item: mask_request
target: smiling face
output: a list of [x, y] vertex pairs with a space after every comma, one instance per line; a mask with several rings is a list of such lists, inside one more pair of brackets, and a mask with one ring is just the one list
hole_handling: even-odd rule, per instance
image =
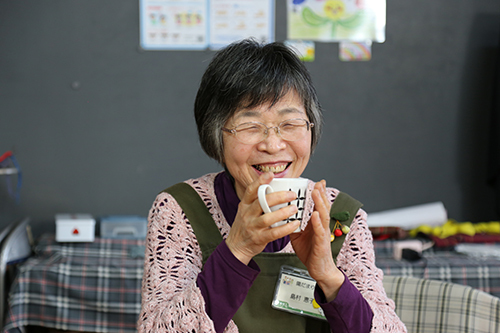
[[[276, 177], [296, 178], [302, 174], [308, 163], [311, 152], [311, 131], [309, 130], [304, 138], [297, 141], [289, 142], [280, 138], [274, 130], [269, 130], [269, 134], [266, 139], [256, 144], [244, 144], [238, 141], [233, 134], [224, 132], [223, 142], [224, 146], [224, 164], [235, 180], [235, 186], [238, 197], [241, 199], [248, 185], [255, 181], [261, 173], [272, 171]], [[309, 120], [302, 102], [295, 91], [291, 91], [272, 106], [268, 103], [248, 109], [244, 108], [238, 109], [234, 115], [226, 122], [225, 127], [231, 129], [242, 123], [255, 121], [263, 123], [269, 127], [276, 126], [287, 119], [300, 118]]]

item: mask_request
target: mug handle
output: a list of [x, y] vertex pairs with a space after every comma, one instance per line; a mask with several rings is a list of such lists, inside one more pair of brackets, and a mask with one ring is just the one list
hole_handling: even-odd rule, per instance
[[264, 184], [259, 186], [258, 191], [258, 199], [261, 207], [264, 213], [271, 213], [271, 210], [267, 202], [266, 198], [266, 194], [273, 193], [274, 191], [270, 185], [268, 184]]

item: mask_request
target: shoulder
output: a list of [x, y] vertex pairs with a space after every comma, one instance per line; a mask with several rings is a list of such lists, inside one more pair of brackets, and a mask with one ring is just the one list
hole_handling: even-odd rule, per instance
[[[175, 216], [182, 214], [182, 210], [180, 206], [173, 195], [168, 192], [169, 187], [158, 193], [152, 205], [150, 212], [150, 218], [153, 216], [157, 218], [166, 217], [166, 215]], [[194, 178], [186, 180], [183, 183], [190, 185], [204, 200], [207, 196], [206, 193], [213, 193], [213, 181], [218, 173], [210, 173], [212, 174], [207, 174], [198, 178]]]
[[210, 173], [197, 178], [195, 178], [189, 179], [185, 181], [184, 182], [188, 184], [192, 187], [200, 194], [201, 193], [212, 192], [214, 191], [214, 183], [215, 179], [219, 173]]
[[[189, 185], [199, 193], [199, 194], [209, 192], [213, 192], [214, 186], [214, 181], [217, 175], [221, 173], [221, 172], [217, 173], [209, 173], [197, 178], [191, 178], [182, 182]], [[168, 191], [170, 187], [177, 184], [173, 184], [166, 188], [157, 195], [156, 199], [168, 197], [172, 198]]]
[[[192, 187], [202, 200], [212, 217], [224, 238], [226, 237], [229, 231], [230, 227], [225, 218], [216, 197], [214, 183], [216, 178], [221, 172], [217, 173], [210, 173], [197, 178], [187, 179], [183, 183], [187, 184]], [[173, 219], [183, 219], [185, 226], [190, 224], [181, 206], [177, 201], [174, 196], [167, 192], [168, 188], [157, 195], [152, 211], [153, 213], [156, 208], [165, 214], [163, 215]]]

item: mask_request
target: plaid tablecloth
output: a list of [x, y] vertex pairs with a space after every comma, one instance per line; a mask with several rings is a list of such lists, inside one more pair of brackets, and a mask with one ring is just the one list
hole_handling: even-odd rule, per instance
[[143, 270], [144, 240], [120, 240], [96, 238], [93, 243], [57, 243], [52, 235], [43, 235], [38, 243], [35, 255], [19, 266], [19, 271], [9, 293], [9, 307], [4, 332], [18, 332], [20, 327], [33, 325], [65, 330], [95, 332], [136, 332], [136, 323], [140, 310], [140, 293]]
[[[9, 299], [9, 307], [4, 332], [19, 332], [20, 327], [31, 325], [74, 331], [101, 332], [136, 332], [136, 323], [140, 309], [140, 293], [143, 269], [144, 240], [117, 240], [96, 238], [93, 243], [56, 243], [53, 235], [42, 235], [36, 249], [36, 255], [20, 265], [18, 275], [11, 288]], [[377, 266], [383, 270], [386, 275], [412, 277], [446, 281], [470, 286], [500, 298], [500, 259], [490, 258], [479, 259], [451, 251], [437, 250], [424, 250], [423, 259], [412, 262], [405, 260], [397, 261], [392, 258], [393, 240], [374, 241]]]
[[478, 258], [455, 252], [452, 248], [446, 250], [434, 249], [424, 250], [422, 259], [415, 261], [410, 261], [404, 260], [398, 261], [393, 258], [393, 240], [375, 241], [374, 243], [377, 267], [383, 270], [385, 275], [414, 277], [445, 281], [463, 285], [467, 285], [498, 297], [500, 297], [500, 259], [495, 257]]

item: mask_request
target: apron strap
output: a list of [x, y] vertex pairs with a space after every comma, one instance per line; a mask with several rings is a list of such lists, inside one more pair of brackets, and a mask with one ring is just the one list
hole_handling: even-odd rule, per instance
[[[343, 192], [339, 192], [336, 197], [331, 207], [330, 214], [331, 218], [330, 225], [330, 230], [332, 233], [335, 226], [337, 220], [343, 225], [350, 227], [358, 211], [363, 205], [363, 204], [358, 201], [347, 194]], [[332, 254], [335, 261], [340, 250], [344, 242], [346, 235], [342, 234], [341, 236], [335, 237], [334, 241], [331, 244]]]
[[182, 182], [168, 188], [163, 191], [172, 195], [183, 210], [195, 234], [203, 255], [203, 262], [204, 264], [214, 250], [223, 240], [222, 236], [213, 219], [205, 204], [194, 188], [186, 183]]

